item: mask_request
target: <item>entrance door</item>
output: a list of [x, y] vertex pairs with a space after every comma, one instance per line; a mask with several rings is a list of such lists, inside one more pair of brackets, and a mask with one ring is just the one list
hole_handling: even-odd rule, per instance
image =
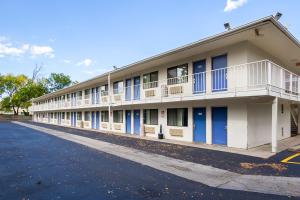
[[100, 127], [100, 112], [98, 111], [96, 111], [96, 129], [99, 129]]
[[204, 93], [206, 89], [206, 60], [202, 60], [198, 61], [193, 63], [194, 83], [194, 93]]
[[126, 132], [127, 134], [131, 134], [131, 110], [126, 110]]
[[95, 129], [95, 113], [96, 112], [92, 111], [91, 115], [92, 129]]
[[140, 133], [140, 110], [134, 110], [134, 134], [135, 134], [139, 135]]
[[134, 100], [139, 100], [140, 98], [140, 77], [135, 77], [134, 80]]
[[216, 144], [227, 145], [227, 107], [213, 107], [212, 110], [212, 140], [213, 144]]
[[130, 101], [131, 99], [131, 79], [127, 79], [125, 83], [125, 99], [126, 101]]
[[227, 89], [227, 55], [220, 55], [222, 56], [213, 57], [212, 60], [212, 87], [213, 92], [222, 91], [226, 91]]
[[194, 142], [201, 142], [206, 143], [206, 108], [194, 108], [193, 116], [194, 124]]

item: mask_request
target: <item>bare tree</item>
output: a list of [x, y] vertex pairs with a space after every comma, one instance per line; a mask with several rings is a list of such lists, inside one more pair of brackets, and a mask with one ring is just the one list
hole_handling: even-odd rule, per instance
[[33, 81], [37, 80], [43, 67], [42, 63], [41, 65], [36, 64], [36, 65], [33, 71], [32, 77], [32, 81]]

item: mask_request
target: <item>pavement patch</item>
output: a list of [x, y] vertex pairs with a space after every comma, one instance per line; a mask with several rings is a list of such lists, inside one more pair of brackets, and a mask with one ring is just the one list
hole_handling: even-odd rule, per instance
[[264, 167], [268, 167], [271, 168], [280, 172], [287, 170], [287, 167], [285, 165], [276, 163], [264, 163], [260, 164], [254, 163], [240, 163], [242, 168], [249, 169]]

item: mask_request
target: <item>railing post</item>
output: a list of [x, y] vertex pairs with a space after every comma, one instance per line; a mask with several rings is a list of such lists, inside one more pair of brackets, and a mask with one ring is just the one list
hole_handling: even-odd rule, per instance
[[289, 85], [290, 83], [289, 87], [290, 93], [290, 97], [292, 94], [292, 73], [289, 72], [290, 74], [289, 80], [290, 78]]
[[268, 61], [268, 90], [270, 90], [272, 82], [272, 78], [271, 80], [272, 76], [272, 67], [271, 62]]
[[282, 97], [283, 89], [283, 70], [281, 67], [280, 72], [280, 94]]

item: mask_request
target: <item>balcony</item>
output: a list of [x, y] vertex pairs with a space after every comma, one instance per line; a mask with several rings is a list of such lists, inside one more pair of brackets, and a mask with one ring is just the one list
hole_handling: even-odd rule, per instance
[[107, 106], [111, 100], [112, 105], [121, 105], [164, 102], [187, 100], [192, 100], [249, 96], [263, 96], [270, 95], [292, 100], [296, 101], [300, 101], [299, 88], [300, 81], [299, 76], [268, 60], [253, 62], [210, 71], [162, 80], [142, 84], [132, 85], [128, 87], [119, 88], [112, 91], [112, 95], [110, 100], [108, 91], [101, 91], [100, 95], [96, 93], [83, 100], [71, 98], [71, 101], [60, 102], [35, 105], [33, 109], [35, 111], [62, 109], [75, 107], [79, 108], [84, 107]]

